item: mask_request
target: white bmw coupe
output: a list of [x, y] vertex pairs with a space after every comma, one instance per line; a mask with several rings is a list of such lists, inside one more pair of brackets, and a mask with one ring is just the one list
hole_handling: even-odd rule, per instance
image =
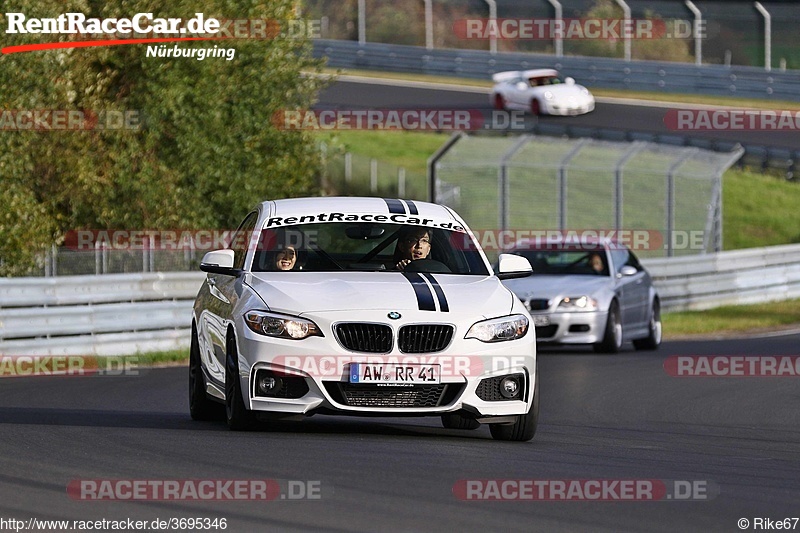
[[496, 440], [528, 441], [534, 436], [538, 420], [539, 396], [535, 333], [528, 310], [500, 280], [528, 276], [532, 270], [526, 258], [501, 254], [496, 274], [463, 220], [449, 208], [434, 204], [400, 199], [326, 197], [267, 201], [260, 204], [242, 221], [229, 248], [206, 253], [200, 268], [208, 274], [197, 296], [193, 310], [189, 386], [190, 413], [194, 419], [211, 419], [224, 409], [230, 429], [250, 429], [255, 421], [294, 419], [316, 414], [399, 416], [438, 416], [449, 429], [474, 429], [485, 423]]
[[562, 81], [557, 70], [547, 69], [535, 69], [533, 70], [500, 72], [493, 75], [494, 86], [491, 95], [491, 104], [498, 110], [510, 109], [527, 111], [535, 115], [545, 114], [552, 115], [576, 115], [589, 113], [595, 109], [595, 99], [588, 89], [575, 83], [574, 78], [568, 77]]

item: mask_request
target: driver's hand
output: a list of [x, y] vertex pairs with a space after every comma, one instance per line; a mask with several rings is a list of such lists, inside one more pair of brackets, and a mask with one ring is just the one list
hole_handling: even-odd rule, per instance
[[399, 270], [403, 270], [405, 266], [406, 266], [412, 261], [408, 259], [405, 259], [400, 261], [396, 264], [396, 268]]

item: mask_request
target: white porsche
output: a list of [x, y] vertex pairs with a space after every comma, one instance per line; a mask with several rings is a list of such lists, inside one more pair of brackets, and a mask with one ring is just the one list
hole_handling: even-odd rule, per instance
[[568, 77], [562, 81], [557, 70], [551, 69], [532, 69], [534, 70], [500, 72], [493, 75], [494, 86], [491, 95], [491, 103], [495, 109], [502, 110], [510, 109], [527, 111], [535, 115], [545, 114], [552, 115], [576, 115], [589, 113], [595, 109], [595, 99], [588, 89], [575, 83], [574, 78]]
[[496, 440], [528, 441], [534, 436], [538, 420], [539, 396], [535, 333], [528, 310], [500, 280], [530, 275], [532, 267], [524, 257], [501, 254], [496, 274], [462, 219], [448, 207], [412, 200], [326, 197], [261, 202], [241, 223], [229, 248], [206, 253], [200, 268], [208, 273], [193, 308], [189, 379], [190, 415], [195, 419], [211, 419], [224, 409], [230, 429], [250, 429], [255, 421], [294, 419], [316, 414], [403, 416], [438, 416], [449, 429], [474, 429], [485, 423]]

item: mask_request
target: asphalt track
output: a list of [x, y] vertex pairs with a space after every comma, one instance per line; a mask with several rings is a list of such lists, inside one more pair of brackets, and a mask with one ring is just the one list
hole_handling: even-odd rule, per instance
[[[673, 378], [663, 368], [669, 355], [797, 355], [800, 334], [795, 334], [748, 340], [666, 342], [658, 352], [635, 352], [628, 346], [621, 354], [598, 356], [587, 350], [556, 349], [540, 353], [541, 419], [536, 437], [529, 443], [493, 442], [486, 426], [473, 431], [443, 430], [436, 419], [313, 417], [301, 422], [244, 433], [229, 432], [222, 422], [194, 422], [188, 417], [186, 368], [140, 369], [139, 374], [125, 377], [21, 377], [0, 379], [0, 518], [100, 520], [206, 517], [227, 519], [227, 531], [277, 530], [282, 531], [739, 531], [737, 519], [782, 518], [800, 516], [800, 392], [798, 377], [744, 378]], [[85, 501], [72, 499], [65, 490], [71, 481], [93, 479], [265, 479], [319, 482], [319, 499], [296, 501]], [[691, 501], [462, 501], [452, 491], [460, 479], [612, 480], [635, 479], [701, 482], [711, 498]]]
[[[637, 105], [599, 101], [594, 112], [582, 116], [568, 117], [544, 116], [537, 118], [526, 116], [526, 127], [532, 126], [533, 121], [540, 121], [545, 124], [566, 125], [578, 128], [605, 128], [622, 131], [627, 130], [649, 134], [673, 137], [694, 137], [726, 143], [738, 143], [796, 150], [800, 147], [800, 129], [777, 131], [680, 131], [670, 130], [665, 123], [665, 117], [676, 109], [691, 109], [697, 107], [690, 104], [664, 104], [642, 102]], [[459, 109], [478, 110], [489, 116], [491, 109], [487, 90], [466, 88], [462, 91], [408, 86], [389, 80], [377, 80], [377, 83], [339, 81], [320, 92], [318, 109]]]

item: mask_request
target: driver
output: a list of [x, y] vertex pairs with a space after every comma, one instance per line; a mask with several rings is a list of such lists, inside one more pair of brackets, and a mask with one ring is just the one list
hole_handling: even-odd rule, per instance
[[427, 259], [431, 250], [431, 235], [429, 230], [425, 228], [411, 228], [401, 232], [397, 242], [392, 263], [399, 270], [403, 270], [412, 260]]

